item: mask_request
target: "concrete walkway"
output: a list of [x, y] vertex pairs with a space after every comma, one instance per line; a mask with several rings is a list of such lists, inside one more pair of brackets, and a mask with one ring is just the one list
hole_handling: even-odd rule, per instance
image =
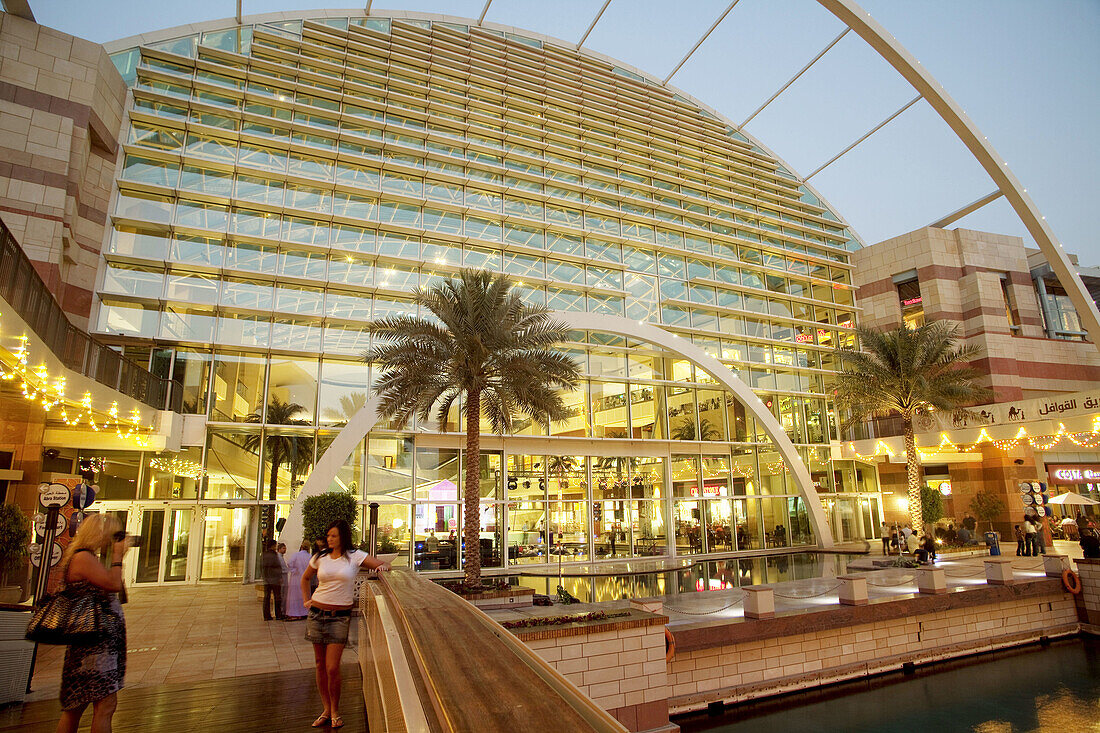
[[[128, 589], [130, 601], [124, 607], [127, 626], [127, 662], [126, 689], [173, 683], [192, 682], [266, 673], [308, 669], [313, 667], [313, 647], [304, 639], [305, 622], [264, 621], [257, 587], [232, 583], [209, 584]], [[29, 701], [57, 697], [65, 647], [39, 645]], [[355, 648], [357, 624], [352, 623], [352, 637], [342, 659], [345, 665], [357, 663]]]

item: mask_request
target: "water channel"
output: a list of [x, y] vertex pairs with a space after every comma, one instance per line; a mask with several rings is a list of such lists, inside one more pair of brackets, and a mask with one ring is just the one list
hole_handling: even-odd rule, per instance
[[675, 719], [684, 733], [743, 733], [765, 731], [808, 733], [844, 731], [848, 733], [970, 732], [977, 733], [1080, 733], [1100, 731], [1100, 638], [1080, 637], [1043, 646], [1035, 645], [918, 667], [910, 674], [899, 672], [730, 707], [721, 715], [696, 714]]
[[[581, 602], [598, 602], [725, 589], [743, 586], [843, 575], [846, 571], [846, 564], [857, 555], [814, 552], [797, 553], [712, 560], [697, 560], [689, 558], [635, 560], [612, 563], [578, 564], [562, 564], [561, 584]], [[517, 580], [519, 585], [533, 587], [537, 593], [555, 595], [559, 580], [557, 566], [523, 569]]]

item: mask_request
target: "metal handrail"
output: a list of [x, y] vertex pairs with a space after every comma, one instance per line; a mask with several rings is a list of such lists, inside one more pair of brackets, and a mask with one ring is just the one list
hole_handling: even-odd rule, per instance
[[158, 410], [180, 411], [182, 391], [171, 389], [170, 380], [158, 377], [73, 325], [7, 226], [0, 219], [0, 296], [26, 323], [66, 368], [93, 379], [102, 384]]

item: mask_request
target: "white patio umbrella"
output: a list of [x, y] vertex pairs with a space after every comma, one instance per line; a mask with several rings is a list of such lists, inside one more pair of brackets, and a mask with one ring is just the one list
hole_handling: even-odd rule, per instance
[[1048, 504], [1067, 505], [1079, 505], [1083, 506], [1100, 505], [1100, 502], [1073, 492], [1067, 492], [1054, 497], [1049, 500]]

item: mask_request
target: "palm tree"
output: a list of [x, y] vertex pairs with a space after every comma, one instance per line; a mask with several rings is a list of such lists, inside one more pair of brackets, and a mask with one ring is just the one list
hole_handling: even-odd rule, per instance
[[856, 329], [862, 350], [846, 347], [839, 349], [842, 367], [837, 376], [836, 391], [838, 403], [849, 411], [851, 424], [872, 416], [884, 416], [896, 413], [903, 418], [910, 522], [915, 531], [924, 526], [913, 424], [914, 417], [936, 409], [949, 412], [987, 397], [990, 391], [976, 383], [979, 373], [967, 364], [981, 349], [973, 345], [959, 345], [959, 328], [942, 321], [934, 321], [915, 329], [903, 325], [891, 330]]
[[523, 412], [538, 421], [565, 419], [568, 415], [558, 390], [575, 389], [581, 372], [571, 357], [552, 348], [569, 337], [569, 325], [553, 320], [547, 307], [527, 305], [513, 292], [511, 278], [485, 271], [464, 270], [456, 277], [416, 292], [413, 300], [433, 317], [396, 316], [371, 323], [378, 345], [364, 355], [364, 361], [377, 363], [382, 371], [374, 388], [380, 399], [379, 414], [401, 429], [415, 416], [427, 422], [435, 411], [438, 424], [445, 427], [448, 411], [460, 396], [466, 427], [463, 540], [465, 547], [465, 583], [469, 586], [480, 586], [479, 498], [480, 478], [480, 418], [485, 415], [495, 433], [512, 433], [515, 412]]
[[676, 440], [695, 441], [693, 440], [710, 441], [718, 439], [719, 431], [707, 418], [700, 418], [699, 422], [700, 426], [699, 434], [700, 438], [696, 438], [696, 433], [694, 421], [691, 417], [688, 417], [675, 428], [672, 431], [672, 439]]
[[[291, 472], [291, 484], [293, 488], [295, 476], [307, 468], [312, 458], [312, 439], [304, 436], [268, 434], [266, 438], [266, 448], [271, 466], [270, 471], [268, 500], [274, 501], [277, 496], [278, 476], [281, 465], [287, 464]], [[301, 404], [284, 402], [277, 396], [273, 395], [271, 401], [267, 406], [267, 424], [290, 425], [309, 425], [310, 421], [293, 417], [305, 409]], [[246, 450], [259, 454], [261, 443], [261, 434], [246, 436], [242, 447]], [[273, 533], [274, 506], [268, 506], [263, 509], [268, 517], [267, 532]], [[263, 413], [258, 411], [249, 414], [244, 421], [251, 423], [264, 423]]]
[[334, 426], [344, 427], [352, 417], [365, 405], [368, 400], [368, 393], [357, 391], [346, 395], [342, 395], [339, 399], [339, 409], [327, 408], [324, 411], [324, 417], [329, 420], [333, 421]]

